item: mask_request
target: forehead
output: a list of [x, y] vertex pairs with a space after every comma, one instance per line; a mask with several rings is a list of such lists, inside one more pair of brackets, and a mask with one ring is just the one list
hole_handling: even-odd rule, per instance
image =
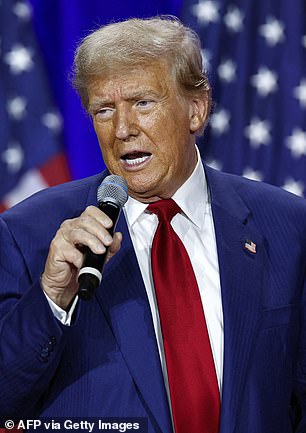
[[113, 99], [117, 97], [122, 97], [126, 98], [140, 96], [148, 93], [152, 93], [158, 96], [170, 91], [177, 91], [172, 72], [165, 62], [156, 62], [149, 65], [148, 64], [125, 68], [109, 72], [105, 77], [97, 77], [89, 83], [88, 90], [89, 101], [92, 102], [93, 98]]

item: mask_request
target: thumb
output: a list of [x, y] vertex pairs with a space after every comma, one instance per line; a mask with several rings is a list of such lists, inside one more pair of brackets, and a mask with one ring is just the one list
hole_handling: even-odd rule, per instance
[[122, 233], [120, 232], [115, 232], [113, 236], [113, 241], [109, 248], [106, 259], [106, 263], [118, 252], [121, 246], [122, 238]]

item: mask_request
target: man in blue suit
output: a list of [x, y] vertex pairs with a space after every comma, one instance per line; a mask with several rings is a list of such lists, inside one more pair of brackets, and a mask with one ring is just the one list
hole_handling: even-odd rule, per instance
[[[304, 200], [273, 187], [215, 171], [203, 165], [195, 145], [195, 136], [204, 129], [210, 111], [210, 87], [202, 69], [199, 41], [194, 33], [174, 19], [130, 20], [101, 28], [85, 39], [75, 55], [75, 85], [91, 117], [108, 170], [99, 175], [45, 190], [4, 213], [0, 220], [0, 273], [0, 419], [71, 418], [136, 417], [145, 419], [150, 433], [172, 433], [176, 428], [176, 433], [302, 433], [306, 431], [306, 326], [305, 305], [306, 235], [306, 205]], [[217, 428], [208, 430], [204, 417], [202, 431], [189, 429], [177, 423], [164, 348], [163, 334], [152, 274], [150, 252], [158, 221], [155, 215], [147, 212], [147, 204], [170, 198], [181, 207], [171, 224], [185, 246], [192, 264], [205, 317], [221, 404], [220, 419], [214, 420]], [[122, 176], [128, 183], [129, 197], [112, 240], [107, 233], [112, 221], [96, 207], [96, 191], [103, 178], [110, 173]], [[77, 275], [83, 260], [81, 244], [100, 255], [109, 247], [108, 260], [101, 284], [91, 301], [80, 301], [77, 296]], [[190, 378], [201, 381], [197, 371], [190, 371]]]

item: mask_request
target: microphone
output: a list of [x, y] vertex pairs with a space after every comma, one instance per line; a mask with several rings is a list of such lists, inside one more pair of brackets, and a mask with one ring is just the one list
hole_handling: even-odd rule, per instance
[[[113, 235], [121, 210], [121, 209], [128, 199], [128, 189], [127, 182], [122, 177], [115, 175], [108, 175], [102, 182], [97, 191], [98, 208], [106, 214], [111, 219], [113, 223], [112, 227], [108, 230], [111, 235]], [[90, 300], [92, 297], [96, 288], [100, 285], [102, 278], [102, 273], [106, 258], [108, 247], [106, 248], [106, 252], [102, 254], [95, 254], [87, 247], [85, 247], [85, 255], [83, 264], [79, 272], [78, 277], [79, 286], [78, 293], [79, 298], [85, 300]]]

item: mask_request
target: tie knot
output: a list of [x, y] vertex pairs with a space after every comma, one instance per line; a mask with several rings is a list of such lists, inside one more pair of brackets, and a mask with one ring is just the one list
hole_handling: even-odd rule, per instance
[[157, 215], [159, 221], [166, 221], [170, 222], [175, 215], [181, 211], [180, 207], [171, 199], [167, 199], [163, 200], [160, 200], [156, 202], [150, 204], [147, 209], [148, 211]]

